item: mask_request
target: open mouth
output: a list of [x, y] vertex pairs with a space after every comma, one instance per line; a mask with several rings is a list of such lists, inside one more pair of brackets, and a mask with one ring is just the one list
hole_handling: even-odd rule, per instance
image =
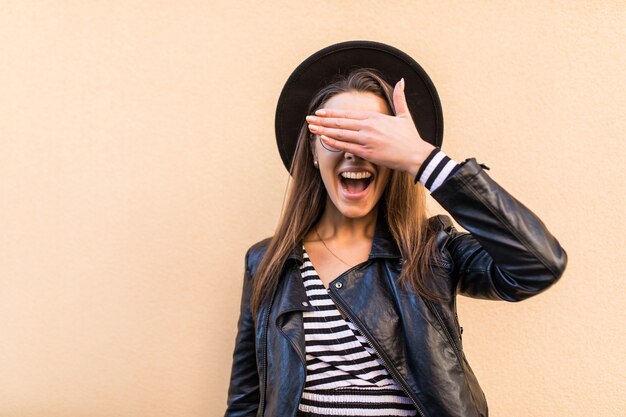
[[369, 186], [373, 180], [373, 177], [363, 178], [358, 179], [350, 178], [345, 178], [339, 175], [341, 185], [344, 191], [349, 194], [359, 194], [366, 190]]

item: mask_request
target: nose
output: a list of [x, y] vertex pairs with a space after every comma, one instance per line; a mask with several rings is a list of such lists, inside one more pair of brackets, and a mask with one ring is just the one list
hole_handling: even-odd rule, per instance
[[348, 160], [353, 160], [362, 159], [362, 158], [354, 154], [347, 151], [345, 151], [344, 154], [344, 158]]

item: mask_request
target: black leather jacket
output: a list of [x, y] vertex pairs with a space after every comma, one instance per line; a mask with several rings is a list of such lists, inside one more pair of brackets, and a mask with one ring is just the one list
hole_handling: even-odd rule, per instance
[[[491, 300], [520, 301], [540, 293], [556, 282], [563, 273], [567, 260], [566, 253], [539, 218], [490, 178], [474, 158], [464, 161], [459, 169], [430, 195], [469, 233], [456, 231], [447, 215], [430, 218], [438, 227], [436, 241], [444, 260], [436, 266], [446, 279], [433, 279], [434, 288], [447, 294], [450, 301], [441, 303], [427, 301], [397, 282], [403, 263], [401, 254], [386, 225], [386, 217], [379, 212], [369, 259], [345, 272], [330, 283], [330, 296], [363, 332], [386, 365], [387, 369], [413, 400], [420, 416], [437, 417], [488, 417], [488, 408], [485, 396], [464, 354], [460, 327], [456, 311], [456, 294]], [[269, 307], [264, 304], [255, 320], [251, 317], [249, 302], [251, 280], [269, 242], [269, 238], [252, 245], [247, 253], [240, 312], [225, 416], [295, 417], [306, 378], [305, 343], [302, 312], [314, 309], [308, 302], [299, 267], [303, 261], [300, 241], [286, 260], [283, 275]]]

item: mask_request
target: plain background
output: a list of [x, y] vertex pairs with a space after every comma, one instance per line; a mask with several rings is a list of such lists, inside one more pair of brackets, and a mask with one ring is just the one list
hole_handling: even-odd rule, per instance
[[[493, 416], [616, 416], [626, 409], [624, 228], [626, 98], [626, 5], [620, 1], [318, 1], [314, 2], [138, 1], [0, 1], [0, 384], [0, 417], [218, 416], [224, 413], [240, 297], [245, 252], [252, 243], [274, 234], [288, 178], [274, 143], [274, 108], [284, 82], [298, 63], [320, 48], [343, 40], [366, 39], [389, 43], [409, 53], [426, 69], [440, 93], [445, 119], [444, 150], [458, 161], [472, 156], [492, 167], [489, 174], [541, 217], [568, 252], [570, 261], [564, 277], [547, 292], [518, 304], [458, 298], [466, 354], [484, 390]], [[431, 203], [432, 214], [442, 210]]]

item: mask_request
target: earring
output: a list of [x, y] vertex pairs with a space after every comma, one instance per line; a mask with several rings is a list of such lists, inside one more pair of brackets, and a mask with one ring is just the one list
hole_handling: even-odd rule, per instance
[[318, 169], [319, 169], [318, 162], [317, 160], [314, 160], [314, 166]]

